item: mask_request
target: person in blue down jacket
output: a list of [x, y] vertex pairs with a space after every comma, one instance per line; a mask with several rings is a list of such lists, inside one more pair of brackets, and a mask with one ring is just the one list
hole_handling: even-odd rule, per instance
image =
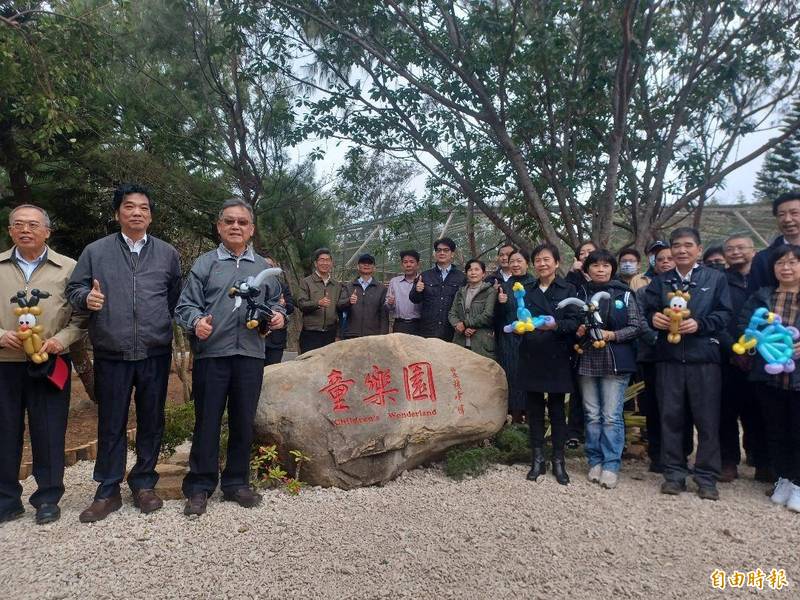
[[610, 252], [600, 249], [590, 253], [583, 263], [583, 268], [590, 280], [578, 290], [577, 297], [588, 304], [600, 291], [609, 294], [610, 298], [598, 300], [599, 309], [596, 314], [602, 319], [599, 332], [602, 336], [603, 347], [594, 348], [592, 337], [583, 323], [577, 330], [581, 350], [577, 362], [578, 381], [581, 388], [585, 415], [585, 450], [589, 466], [588, 480], [609, 489], [616, 487], [625, 440], [625, 430], [623, 417], [624, 395], [632, 373], [636, 372], [636, 350], [633, 341], [642, 334], [643, 322], [634, 294], [627, 284], [614, 279], [618, 263]]
[[[188, 499], [183, 512], [188, 516], [204, 514], [208, 497], [213, 493], [219, 480], [219, 448], [222, 417], [227, 404], [229, 432], [227, 456], [221, 482], [224, 500], [233, 501], [246, 508], [257, 506], [262, 498], [251, 489], [249, 482], [250, 451], [253, 438], [253, 423], [262, 385], [264, 365], [264, 339], [257, 330], [246, 328], [246, 306], [244, 301], [238, 303], [227, 294], [233, 285], [268, 268], [266, 260], [255, 253], [250, 243], [254, 230], [254, 216], [251, 206], [238, 198], [223, 202], [216, 227], [222, 242], [218, 248], [202, 255], [195, 261], [181, 294], [176, 310], [177, 322], [190, 332], [193, 352], [193, 388], [196, 418], [190, 456], [189, 472], [183, 482], [183, 492]], [[274, 312], [270, 325], [273, 330], [285, 327], [285, 309], [280, 303], [280, 282], [270, 275], [262, 287], [265, 293], [256, 298]]]

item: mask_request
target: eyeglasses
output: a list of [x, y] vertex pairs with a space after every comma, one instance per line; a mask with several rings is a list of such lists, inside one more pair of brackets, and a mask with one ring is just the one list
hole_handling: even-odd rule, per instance
[[451, 249], [448, 247], [440, 247], [435, 249], [435, 252], [438, 253], [451, 252]]
[[795, 259], [791, 259], [787, 260], [780, 260], [775, 263], [775, 267], [780, 269], [786, 267], [792, 268], [796, 268], [800, 262]]
[[226, 226], [230, 227], [237, 224], [241, 227], [246, 227], [251, 225], [251, 221], [247, 219], [223, 218], [222, 223]]
[[35, 232], [43, 227], [41, 223], [34, 221], [14, 221], [10, 226], [16, 231], [22, 231], [27, 227], [31, 232]]

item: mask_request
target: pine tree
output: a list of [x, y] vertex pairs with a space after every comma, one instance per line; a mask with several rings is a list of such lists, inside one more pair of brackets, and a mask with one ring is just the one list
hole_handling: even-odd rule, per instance
[[[762, 201], [770, 201], [780, 194], [800, 187], [800, 128], [789, 137], [768, 153], [758, 174], [755, 186], [755, 192], [756, 198]], [[794, 102], [791, 110], [785, 118], [783, 132], [790, 125], [795, 123], [800, 117], [800, 98]]]

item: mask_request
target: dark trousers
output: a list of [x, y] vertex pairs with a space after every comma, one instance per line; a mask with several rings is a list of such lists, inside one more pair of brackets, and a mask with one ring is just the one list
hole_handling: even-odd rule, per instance
[[687, 400], [691, 411], [691, 415], [698, 432], [698, 444], [694, 470], [694, 479], [700, 486], [715, 486], [720, 470], [719, 422], [721, 379], [720, 366], [712, 363], [685, 364], [668, 362], [658, 362], [656, 386], [658, 396], [662, 430], [662, 450], [661, 455], [665, 479], [683, 482], [688, 473], [684, 444], [686, 422], [689, 417], [686, 408]]
[[125, 474], [127, 454], [127, 425], [132, 392], [134, 397], [137, 427], [135, 448], [137, 460], [126, 479], [132, 491], [154, 488], [159, 477], [155, 470], [159, 455], [164, 427], [164, 411], [171, 360], [170, 353], [134, 361], [113, 360], [94, 358], [95, 393], [98, 404], [98, 452], [94, 472], [94, 480], [100, 484], [95, 495], [95, 500], [117, 496]]
[[[656, 363], [652, 362], [640, 363], [643, 381], [645, 385], [643, 394], [640, 398], [640, 409], [645, 415], [646, 423], [648, 456], [652, 464], [661, 465], [661, 422], [660, 418], [656, 378]], [[684, 456], [688, 457], [692, 452], [694, 443], [693, 436], [693, 422], [691, 416], [691, 410], [687, 402], [685, 406], [686, 414], [684, 421]]]
[[0, 515], [21, 507], [22, 488], [18, 479], [21, 462], [25, 424], [25, 415], [27, 411], [33, 458], [33, 474], [37, 483], [37, 489], [30, 497], [29, 502], [37, 508], [43, 504], [57, 504], [63, 495], [64, 489], [63, 483], [65, 438], [70, 398], [70, 379], [68, 378], [64, 390], [59, 390], [46, 379], [28, 376], [27, 363], [0, 363]]
[[393, 333], [401, 333], [413, 335], [419, 335], [420, 327], [420, 319], [412, 320], [403, 320], [395, 319], [393, 325]]
[[299, 338], [299, 349], [301, 354], [334, 343], [336, 336], [336, 330], [320, 331], [302, 329]]
[[748, 380], [748, 374], [735, 366], [728, 364], [722, 366], [722, 390], [720, 414], [720, 435], [721, 461], [723, 465], [738, 465], [741, 461], [739, 418], [742, 424], [744, 448], [753, 460], [756, 467], [765, 468], [769, 465], [763, 420], [758, 402], [754, 397], [754, 391]]
[[545, 404], [547, 408], [551, 429], [551, 439], [553, 451], [553, 456], [563, 456], [567, 432], [565, 410], [565, 394], [548, 393], [546, 400], [544, 393], [528, 392], [527, 397], [527, 406], [530, 442], [531, 448], [540, 448], [544, 446], [545, 428]]
[[755, 392], [762, 411], [766, 434], [766, 442], [770, 462], [778, 477], [782, 477], [790, 480], [796, 485], [800, 485], [800, 392], [780, 389], [762, 384], [754, 384]]
[[265, 350], [265, 354], [264, 365], [278, 364], [282, 362], [282, 357], [284, 352], [284, 348], [274, 348], [266, 347]]
[[187, 497], [200, 492], [205, 492], [210, 496], [216, 488], [219, 480], [219, 456], [220, 436], [223, 414], [227, 405], [229, 431], [226, 463], [221, 479], [222, 490], [231, 492], [249, 485], [249, 469], [254, 420], [263, 378], [263, 363], [262, 359], [240, 356], [195, 359], [193, 367], [193, 392], [195, 399], [195, 424], [190, 455], [190, 470], [184, 479], [182, 489]]

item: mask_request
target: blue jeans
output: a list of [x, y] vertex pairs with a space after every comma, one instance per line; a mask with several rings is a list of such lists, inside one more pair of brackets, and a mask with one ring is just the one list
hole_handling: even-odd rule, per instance
[[585, 451], [590, 468], [601, 463], [604, 471], [619, 472], [625, 439], [623, 414], [624, 394], [630, 378], [629, 374], [598, 377], [579, 376], [579, 382], [582, 393], [585, 416]]

